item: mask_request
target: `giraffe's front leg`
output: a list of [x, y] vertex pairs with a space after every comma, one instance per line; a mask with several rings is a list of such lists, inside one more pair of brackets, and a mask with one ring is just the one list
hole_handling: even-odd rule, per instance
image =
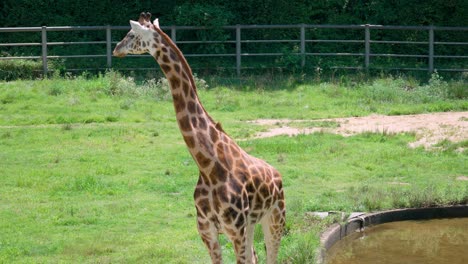
[[201, 217], [198, 217], [197, 222], [198, 230], [201, 237], [208, 250], [213, 264], [222, 264], [222, 254], [220, 246], [218, 239], [218, 231], [213, 223]]
[[236, 260], [237, 264], [257, 264], [257, 256], [255, 252], [253, 244], [254, 236], [254, 229], [255, 225], [251, 224], [237, 229], [233, 229], [225, 228], [229, 231], [225, 233], [233, 244], [236, 256]]

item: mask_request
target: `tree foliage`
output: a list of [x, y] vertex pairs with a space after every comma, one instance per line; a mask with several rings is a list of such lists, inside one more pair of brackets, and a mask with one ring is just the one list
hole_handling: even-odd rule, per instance
[[[245, 0], [241, 1], [213, 0], [198, 1], [190, 0], [140, 0], [136, 1], [112, 0], [93, 1], [87, 0], [1, 0], [0, 4], [0, 27], [61, 26], [96, 26], [103, 25], [126, 26], [129, 19], [136, 20], [140, 12], [147, 11], [160, 18], [160, 24], [164, 26], [176, 25], [181, 26], [207, 26], [205, 31], [177, 31], [177, 40], [233, 40], [233, 33], [223, 30], [220, 26], [242, 24], [246, 25], [259, 24], [367, 24], [424, 26], [428, 25], [443, 26], [468, 26], [468, 1], [464, 0], [405, 0], [321, 0], [317, 1], [307, 0]], [[81, 31], [79, 32], [49, 32], [48, 37], [54, 41], [104, 41], [106, 36], [101, 32]], [[298, 39], [298, 32], [287, 30], [264, 31], [260, 30], [242, 31], [242, 39]], [[50, 55], [104, 54], [103, 48], [80, 45], [82, 46], [50, 47], [48, 51]], [[319, 39], [344, 39], [348, 35], [349, 39], [362, 39], [362, 32], [353, 33], [349, 31], [324, 32], [316, 30], [307, 32], [308, 37]], [[185, 53], [233, 53], [233, 47], [220, 44], [182, 47]], [[40, 34], [10, 33], [0, 35], [0, 43], [23, 42], [40, 42]], [[299, 49], [295, 46], [255, 45], [244, 45], [247, 52], [289, 52]], [[410, 32], [395, 31], [390, 33], [373, 33], [372, 39], [384, 39], [392, 34], [398, 34], [398, 40], [426, 41], [428, 37]], [[27, 47], [4, 49], [0, 55], [38, 55], [41, 49]], [[331, 44], [321, 46], [317, 44], [313, 47], [314, 51], [337, 52], [332, 49], [351, 52], [351, 46], [338, 47]], [[440, 33], [435, 41], [466, 41], [466, 37]], [[398, 47], [392, 46], [381, 52], [388, 53], [395, 52]], [[466, 53], [466, 48], [455, 47], [458, 51], [451, 54]], [[91, 67], [100, 64], [91, 60], [85, 63]], [[283, 56], [283, 61], [296, 63], [296, 59], [292, 61]]]
[[141, 0], [137, 1], [111, 0], [92, 1], [84, 0], [4, 0], [0, 2], [0, 25], [4, 27], [27, 26], [35, 26], [112, 25], [126, 25], [131, 18], [136, 19], [141, 11], [149, 11], [161, 18], [162, 25], [210, 25], [222, 23], [227, 24], [297, 24], [301, 23], [316, 24], [363, 24], [412, 25], [463, 26], [467, 26], [468, 1], [462, 0], [428, 0], [424, 1], [414, 0], [322, 0], [318, 1], [304, 0], [248, 0], [238, 1], [216, 0], [197, 1], [189, 0]]

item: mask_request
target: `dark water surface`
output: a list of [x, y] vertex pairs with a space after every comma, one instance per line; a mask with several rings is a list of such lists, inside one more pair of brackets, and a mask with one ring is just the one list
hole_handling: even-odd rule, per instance
[[367, 228], [363, 231], [348, 236], [338, 242], [328, 251], [326, 259], [326, 264], [391, 264], [395, 263], [428, 264], [468, 264], [468, 218], [457, 218], [453, 219], [441, 219], [421, 221], [404, 221], [381, 224], [373, 227]]

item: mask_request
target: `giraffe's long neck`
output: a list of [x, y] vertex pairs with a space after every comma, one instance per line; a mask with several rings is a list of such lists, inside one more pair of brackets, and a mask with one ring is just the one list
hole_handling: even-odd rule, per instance
[[[167, 35], [159, 29], [156, 30], [158, 34], [154, 34], [155, 42], [151, 53], [160, 66], [170, 84], [177, 121], [183, 137], [191, 154], [201, 170], [211, 165], [213, 160], [219, 160], [221, 152], [225, 154], [225, 150], [217, 151], [221, 148], [225, 148], [224, 143], [233, 143], [232, 139], [227, 136], [218, 124], [214, 122], [204, 108], [199, 99], [191, 70], [185, 58], [177, 47]], [[219, 141], [225, 142], [219, 145]], [[227, 163], [230, 161], [223, 160]]]

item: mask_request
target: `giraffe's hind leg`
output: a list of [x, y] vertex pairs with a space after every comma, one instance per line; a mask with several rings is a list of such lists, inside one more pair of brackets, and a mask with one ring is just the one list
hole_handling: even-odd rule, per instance
[[267, 258], [267, 264], [272, 264], [277, 263], [277, 257], [284, 228], [285, 224], [285, 218], [284, 203], [279, 202], [280, 206], [277, 206], [272, 209], [269, 214], [265, 215], [261, 222], [265, 242]]

